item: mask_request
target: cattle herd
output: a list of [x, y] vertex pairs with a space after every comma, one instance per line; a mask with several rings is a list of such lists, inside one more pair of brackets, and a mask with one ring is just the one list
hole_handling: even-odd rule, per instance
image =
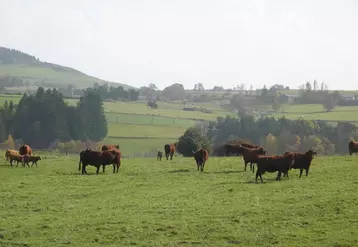
[[[250, 171], [255, 172], [255, 165], [257, 166], [256, 177], [256, 183], [259, 176], [262, 183], [262, 175], [267, 172], [279, 172], [276, 178], [277, 182], [281, 180], [281, 175], [284, 174], [284, 177], [288, 177], [289, 170], [294, 169], [300, 169], [300, 178], [304, 169], [307, 177], [314, 155], [318, 154], [314, 150], [310, 149], [306, 153], [290, 152], [286, 152], [282, 155], [275, 155], [267, 156], [264, 148], [253, 144], [242, 143], [240, 144], [226, 144], [219, 148], [226, 156], [243, 156], [244, 166], [245, 172], [249, 163], [250, 165]], [[121, 153], [118, 145], [106, 145], [102, 146], [101, 151], [94, 151], [88, 148], [80, 152], [79, 170], [80, 172], [82, 163], [82, 174], [87, 174], [86, 165], [96, 166], [96, 174], [98, 174], [102, 165], [104, 174], [106, 165], [113, 165], [113, 173], [118, 173], [121, 163]], [[10, 161], [10, 166], [13, 167], [13, 162], [16, 161], [18, 167], [19, 161], [24, 168], [26, 164], [29, 167], [29, 162], [32, 162], [31, 168], [34, 164], [38, 166], [37, 162], [42, 158], [34, 155], [29, 145], [23, 144], [18, 151], [10, 149], [6, 150], [5, 155], [6, 161]], [[192, 152], [197, 165], [197, 170], [204, 171], [205, 164], [208, 159], [208, 151], [203, 148]], [[176, 150], [178, 143], [164, 145], [165, 158], [172, 160]], [[349, 154], [358, 153], [358, 142], [350, 141], [348, 144]], [[163, 155], [162, 151], [158, 151], [157, 156], [157, 160], [161, 160]]]
[[42, 157], [33, 155], [32, 150], [29, 145], [25, 145], [25, 144], [21, 146], [20, 145], [19, 151], [14, 150], [10, 149], [6, 150], [5, 155], [5, 162], [8, 161], [10, 162], [10, 166], [13, 167], [13, 162], [15, 161], [17, 162], [16, 166], [18, 166], [19, 162], [21, 163], [24, 168], [26, 164], [29, 168], [29, 162], [33, 162], [32, 163], [31, 167], [35, 164], [37, 168], [38, 166], [37, 162], [42, 159], [40, 158]]

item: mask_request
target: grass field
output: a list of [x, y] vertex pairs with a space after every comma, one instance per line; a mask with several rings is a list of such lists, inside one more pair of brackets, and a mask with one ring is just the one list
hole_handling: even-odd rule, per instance
[[[92, 77], [73, 69], [65, 67], [60, 66], [40, 65], [0, 65], [0, 76], [11, 76], [23, 78], [31, 82], [45, 81], [46, 83], [60, 85], [67, 87], [68, 84], [72, 84], [79, 88], [83, 88], [92, 87], [95, 81], [102, 84], [106, 83], [113, 84], [100, 79]], [[122, 86], [127, 89], [130, 86], [122, 84], [117, 84]]]
[[172, 161], [157, 161], [153, 159], [124, 159], [120, 172], [113, 175], [109, 166], [104, 174], [95, 175], [94, 167], [88, 168], [89, 176], [80, 176], [78, 170], [78, 158], [48, 157], [39, 164], [39, 168], [11, 168], [7, 166], [0, 166], [0, 246], [252, 246], [320, 246], [345, 247], [358, 245], [358, 212], [356, 192], [358, 188], [356, 163], [358, 157], [315, 157], [309, 176], [298, 179], [298, 171], [291, 171], [289, 179], [285, 178], [280, 182], [275, 181], [276, 174], [263, 174], [264, 184], [254, 182], [253, 172], [243, 172], [243, 165], [240, 158], [209, 158], [204, 173], [197, 172], [193, 158], [176, 158]]
[[[162, 150], [164, 145], [175, 141], [190, 127], [198, 123], [199, 119], [214, 120], [219, 116], [225, 117], [227, 115], [235, 116], [235, 114], [224, 109], [213, 103], [191, 103], [186, 105], [181, 102], [158, 102], [158, 109], [154, 109], [148, 108], [145, 102], [104, 102], [104, 106], [108, 123], [108, 137], [103, 141], [111, 143], [119, 144], [125, 155], [130, 155], [134, 153], [155, 153], [155, 150]], [[333, 112], [325, 112], [322, 105], [292, 105], [284, 104], [279, 113], [270, 114], [269, 116], [281, 117], [284, 116], [289, 119], [299, 119], [302, 115], [304, 119], [314, 120], [345, 121], [358, 121], [358, 107], [336, 107]], [[202, 107], [213, 110], [212, 114], [197, 112], [185, 111], [181, 110], [186, 106]], [[12, 100], [16, 103], [20, 100], [20, 96], [12, 95], [0, 95], [0, 104], [2, 104], [7, 100]], [[70, 104], [76, 104], [77, 100], [73, 99], [66, 100]]]

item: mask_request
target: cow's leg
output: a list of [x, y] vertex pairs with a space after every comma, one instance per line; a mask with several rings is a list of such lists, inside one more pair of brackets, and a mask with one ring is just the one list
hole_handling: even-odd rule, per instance
[[103, 165], [103, 173], [105, 173], [105, 165]]
[[277, 176], [276, 181], [280, 181], [281, 179], [281, 171], [279, 171]]
[[306, 169], [306, 176], [308, 176], [308, 173], [309, 169]]
[[30, 167], [29, 164], [29, 162], [26, 162], [26, 164], [29, 168]]
[[96, 170], [96, 174], [99, 174], [100, 165], [97, 165]]
[[256, 182], [257, 184], [257, 180], [259, 175], [259, 171], [257, 171], [256, 173], [256, 177], [255, 180], [256, 178]]
[[82, 163], [82, 174], [87, 174], [86, 169], [86, 165]]
[[247, 167], [247, 163], [248, 162], [244, 161], [245, 166], [244, 171], [246, 171]]
[[301, 169], [300, 167], [300, 174], [299, 178], [301, 178], [303, 171], [302, 167]]
[[252, 163], [252, 171], [254, 174], [255, 168], [254, 170], [255, 164], [256, 163]]

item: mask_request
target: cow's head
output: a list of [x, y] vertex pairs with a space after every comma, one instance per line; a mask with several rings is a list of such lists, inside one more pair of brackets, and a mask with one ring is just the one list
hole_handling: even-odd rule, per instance
[[313, 157], [313, 156], [318, 154], [317, 153], [315, 150], [311, 149], [307, 151], [306, 154]]

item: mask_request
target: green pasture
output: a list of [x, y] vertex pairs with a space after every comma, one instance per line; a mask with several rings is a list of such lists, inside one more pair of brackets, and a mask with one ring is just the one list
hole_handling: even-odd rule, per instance
[[128, 157], [143, 157], [143, 155], [147, 154], [155, 156], [158, 150], [164, 152], [164, 145], [167, 144], [177, 142], [179, 138], [167, 138], [145, 139], [122, 138], [110, 137], [106, 137], [104, 141], [106, 143], [119, 145], [120, 149], [124, 156]]
[[187, 128], [174, 125], [170, 126], [147, 125], [121, 124], [110, 123], [108, 125], [108, 136], [117, 137], [140, 137], [145, 138], [145, 137], [168, 138], [175, 138], [183, 135]]
[[[193, 158], [176, 158], [172, 161], [149, 159], [123, 159], [119, 174], [112, 174], [112, 167], [106, 167], [106, 174], [95, 175], [95, 167], [87, 168], [89, 175], [79, 175], [78, 166], [78, 157], [45, 156], [38, 167], [29, 168], [0, 166], [0, 246], [133, 246], [276, 246], [280, 247], [311, 246], [358, 246], [358, 210], [356, 192], [358, 188], [356, 163], [358, 158], [353, 156], [319, 157], [314, 159], [309, 175], [298, 179], [298, 171], [291, 171], [289, 179], [285, 178], [280, 182], [275, 181], [276, 174], [263, 174], [264, 183], [255, 183], [254, 174], [249, 171], [243, 172], [242, 160], [236, 157], [224, 158], [209, 158], [203, 173], [198, 172]], [[4, 162], [1, 154], [0, 165]]]
[[124, 124], [132, 124], [153, 125], [172, 125], [190, 127], [196, 124], [199, 121], [189, 120], [191, 119], [174, 118], [162, 116], [140, 115], [132, 114], [114, 113], [110, 113], [106, 112], [106, 117], [109, 122]]
[[304, 119], [311, 120], [321, 120], [344, 121], [358, 121], [358, 106], [352, 106], [336, 107], [332, 112], [327, 112], [323, 109], [322, 105], [316, 104], [309, 104], [305, 105], [284, 105], [280, 112], [271, 115], [275, 117], [280, 117], [284, 116], [289, 119], [298, 119], [302, 116]]
[[[146, 103], [142, 102], [143, 103], [135, 102], [137, 103], [129, 102], [104, 102], [104, 105], [107, 112], [116, 113], [138, 114], [164, 116], [178, 118], [190, 118], [194, 119], [215, 120], [219, 116], [225, 117], [227, 114], [232, 115], [230, 113], [221, 109], [214, 109], [212, 113], [205, 113], [198, 111], [187, 111], [181, 110], [184, 108], [184, 104], [180, 107], [178, 107], [178, 104], [165, 104], [166, 106], [165, 108], [161, 108], [161, 104], [159, 104], [158, 108], [154, 109], [147, 107]], [[169, 107], [173, 105], [173, 108]]]

